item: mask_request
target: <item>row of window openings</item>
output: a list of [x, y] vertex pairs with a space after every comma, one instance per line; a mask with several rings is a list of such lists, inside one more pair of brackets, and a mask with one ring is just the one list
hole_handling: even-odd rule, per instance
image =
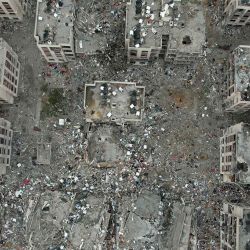
[[17, 92], [17, 90], [12, 83], [11, 83], [6, 79], [4, 79], [3, 84], [3, 85], [9, 89], [16, 94]]
[[10, 149], [2, 148], [0, 146], [0, 154], [5, 154], [10, 155]]
[[7, 140], [3, 138], [0, 138], [0, 144], [5, 145], [6, 145], [10, 146], [11, 144], [11, 140]]
[[[5, 63], [5, 65], [14, 75], [15, 71], [15, 67], [8, 61], [10, 60], [6, 60]], [[16, 78], [18, 75], [18, 71], [16, 71]]]
[[19, 68], [19, 62], [17, 62], [15, 58], [8, 52], [10, 51], [7, 51], [6, 54], [6, 56], [9, 60], [11, 62], [15, 65], [16, 65], [17, 68]]
[[16, 76], [14, 76], [6, 70], [4, 70], [4, 76], [8, 79], [13, 83], [16, 85], [17, 85], [17, 79], [14, 77]]
[[10, 160], [9, 162], [9, 158], [0, 157], [0, 163], [5, 164], [9, 164]]
[[[8, 133], [8, 130], [4, 128], [0, 128], [0, 134], [2, 135], [6, 135], [7, 137]], [[12, 135], [11, 131], [9, 131], [9, 137], [13, 136]]]
[[227, 147], [222, 147], [221, 151], [223, 152], [221, 153], [225, 153], [232, 152], [234, 150], [235, 152], [236, 146], [234, 143], [233, 145], [225, 146]]
[[222, 157], [222, 163], [227, 162], [225, 163], [232, 162], [232, 156], [230, 155], [231, 156]]

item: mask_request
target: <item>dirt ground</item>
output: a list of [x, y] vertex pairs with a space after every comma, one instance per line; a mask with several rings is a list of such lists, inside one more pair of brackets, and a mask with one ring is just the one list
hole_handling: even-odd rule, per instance
[[[198, 239], [199, 249], [219, 249], [219, 209], [223, 200], [244, 197], [244, 192], [234, 187], [228, 187], [220, 183], [219, 164], [219, 137], [226, 126], [238, 121], [248, 121], [248, 113], [241, 117], [234, 117], [223, 112], [222, 98], [226, 67], [225, 62], [230, 51], [240, 44], [250, 44], [250, 28], [222, 28], [218, 16], [219, 6], [212, 5], [209, 0], [204, 6], [207, 16], [207, 38], [208, 46], [206, 55], [195, 65], [181, 66], [165, 65], [161, 60], [143, 67], [127, 65], [124, 47], [124, 3], [112, 1], [111, 5], [105, 8], [110, 25], [107, 35], [109, 45], [104, 54], [80, 58], [64, 66], [66, 71], [44, 62], [36, 46], [33, 35], [34, 25], [34, 12], [20, 24], [1, 23], [0, 34], [19, 55], [22, 70], [18, 94], [14, 106], [1, 106], [1, 116], [11, 121], [14, 132], [12, 148], [11, 167], [2, 181], [0, 188], [1, 199], [0, 242], [0, 249], [31, 249], [35, 250], [58, 249], [168, 249], [168, 234], [171, 223], [171, 208], [176, 200], [194, 207], [194, 226]], [[122, 152], [128, 151], [128, 144], [132, 144], [132, 157], [122, 156], [127, 159], [115, 168], [101, 169], [93, 167], [86, 161], [88, 144], [87, 133], [91, 129], [85, 121], [83, 104], [84, 84], [94, 80], [133, 81], [146, 87], [145, 108], [145, 117], [141, 123], [115, 128], [116, 141]], [[135, 218], [145, 226], [137, 229], [143, 234], [158, 232], [153, 240], [142, 241], [140, 236], [127, 231], [134, 224], [125, 225], [143, 192], [148, 192], [161, 208], [160, 216], [155, 216], [155, 207], [151, 220], [138, 212]], [[36, 165], [36, 144], [41, 141], [52, 144], [51, 165]], [[58, 119], [65, 119], [65, 126], [58, 125]], [[229, 50], [220, 49], [224, 45], [231, 45]], [[111, 14], [109, 10], [116, 10], [118, 15]], [[53, 92], [53, 88], [60, 88], [58, 92]], [[123, 234], [121, 229], [124, 224], [125, 229]], [[104, 229], [93, 230], [97, 226]], [[98, 219], [101, 213], [103, 220]]]

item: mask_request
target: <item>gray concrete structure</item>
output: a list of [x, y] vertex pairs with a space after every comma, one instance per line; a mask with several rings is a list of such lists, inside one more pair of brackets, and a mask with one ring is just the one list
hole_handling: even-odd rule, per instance
[[223, 177], [223, 182], [232, 182], [242, 184], [250, 184], [250, 124], [240, 123], [225, 129], [223, 135], [220, 139], [220, 172]]
[[224, 16], [225, 16], [224, 20], [224, 24], [229, 25], [237, 25], [241, 26], [245, 25], [250, 24], [250, 1], [248, 0], [224, 0]]
[[139, 64], [144, 64], [157, 58], [160, 57], [164, 59], [168, 62], [173, 62], [177, 64], [190, 64], [203, 54], [203, 46], [205, 42], [205, 21], [202, 6], [189, 3], [184, 5], [179, 1], [173, 1], [173, 2], [166, 0], [151, 0], [147, 1], [141, 0], [131, 0], [127, 4], [126, 18], [125, 43], [127, 51], [128, 62]]
[[142, 120], [144, 111], [144, 107], [145, 87], [141, 86], [137, 86], [136, 83], [130, 82], [123, 82], [101, 81], [96, 81], [92, 84], [85, 84], [84, 101], [84, 107], [86, 111], [86, 118], [87, 122], [113, 122], [119, 124], [123, 124], [129, 122], [137, 122]]
[[11, 123], [8, 121], [2, 118], [0, 118], [0, 176], [6, 174], [6, 170], [8, 166], [10, 166], [11, 147], [12, 138], [13, 132], [11, 128]]
[[0, 19], [10, 20], [21, 21], [23, 20], [23, 17], [25, 13], [27, 10], [27, 0], [0, 0]]
[[59, 1], [59, 0], [54, 1], [50, 0], [49, 1], [43, 0], [37, 0], [36, 18], [34, 35], [37, 42], [38, 47], [47, 62], [54, 63], [61, 63], [70, 61], [75, 59], [74, 44], [74, 38], [73, 29], [75, 6], [74, 1], [72, 0]]
[[19, 81], [20, 69], [20, 65], [17, 54], [13, 51], [13, 49], [9, 46], [7, 42], [0, 38], [0, 104], [13, 104], [14, 100], [14, 99], [17, 95]]
[[228, 66], [226, 84], [226, 90], [225, 107], [226, 111], [235, 113], [244, 112], [250, 109], [250, 51], [250, 46], [242, 45], [234, 50], [231, 54], [228, 61]]
[[220, 237], [220, 250], [248, 250], [250, 247], [250, 206], [242, 204], [238, 204], [236, 205], [228, 203], [224, 203], [221, 212], [221, 217], [220, 224], [221, 228]]

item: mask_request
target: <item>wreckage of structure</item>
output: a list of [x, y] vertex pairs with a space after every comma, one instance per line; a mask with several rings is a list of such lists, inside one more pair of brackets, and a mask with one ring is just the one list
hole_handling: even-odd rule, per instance
[[144, 111], [144, 107], [145, 87], [141, 86], [137, 86], [136, 83], [130, 82], [123, 82], [101, 81], [96, 81], [92, 84], [85, 84], [84, 101], [84, 107], [86, 111], [86, 122], [95, 122], [99, 123], [112, 122], [118, 124], [122, 124], [130, 122], [138, 122], [142, 120]]
[[248, 0], [224, 0], [224, 24], [226, 25], [230, 25], [243, 26], [249, 24], [250, 24], [250, 1]]
[[250, 163], [250, 124], [240, 123], [226, 129], [223, 134], [223, 135], [220, 139], [220, 172], [223, 177], [224, 182], [244, 184], [250, 184], [250, 167], [249, 169]]
[[46, 61], [52, 63], [61, 63], [71, 61], [75, 59], [74, 44], [74, 34], [73, 30], [74, 20], [74, 16], [75, 8], [74, 1], [70, 0], [66, 0], [62, 1], [58, 0], [38, 0], [37, 3], [36, 15], [35, 28], [34, 34], [38, 47]]
[[221, 240], [220, 247], [221, 250], [227, 249], [240, 250], [250, 250], [250, 205], [238, 204], [237, 205], [228, 203], [224, 203], [221, 213], [221, 217], [220, 226], [221, 226], [220, 237]]
[[226, 111], [231, 112], [244, 112], [250, 109], [250, 73], [249, 75], [250, 67], [250, 46], [245, 46], [241, 45], [234, 50], [231, 54], [228, 64], [228, 70], [226, 82], [226, 97], [225, 101]]
[[205, 42], [205, 21], [202, 6], [189, 3], [184, 5], [180, 1], [158, 0], [151, 0], [147, 1], [141, 0], [131, 0], [127, 4], [126, 19], [125, 44], [127, 51], [127, 55], [129, 63], [144, 64], [157, 58], [162, 58], [168, 62], [173, 62], [177, 64], [189, 64], [203, 55], [203, 46]]

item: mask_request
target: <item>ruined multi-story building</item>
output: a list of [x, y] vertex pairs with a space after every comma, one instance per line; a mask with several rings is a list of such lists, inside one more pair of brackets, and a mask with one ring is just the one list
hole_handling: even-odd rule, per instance
[[227, 25], [239, 25], [244, 26], [242, 25], [250, 24], [250, 1], [248, 0], [224, 0], [224, 23]]
[[230, 54], [228, 62], [228, 68], [226, 76], [226, 89], [225, 110], [229, 112], [243, 112], [250, 109], [250, 76], [249, 72], [250, 68], [250, 46], [242, 45], [238, 47]]
[[23, 17], [27, 10], [28, 0], [0, 0], [0, 19], [10, 20], [21, 21], [23, 20]]
[[220, 250], [250, 250], [250, 206], [242, 204], [237, 204], [237, 205], [229, 203], [224, 203], [221, 211], [220, 228]]
[[0, 39], [0, 103], [11, 104], [14, 102], [14, 97], [16, 97], [18, 88], [20, 69], [20, 64], [18, 60], [18, 56], [8, 44], [8, 43], [1, 38]]
[[250, 124], [240, 123], [225, 129], [223, 135], [220, 139], [220, 173], [222, 174], [224, 182], [230, 182], [242, 184], [250, 184]]
[[12, 127], [11, 126], [10, 122], [2, 118], [0, 118], [0, 175], [2, 175], [6, 173], [6, 168], [10, 165], [11, 147], [12, 136], [13, 132], [10, 127]]
[[73, 25], [74, 19], [75, 5], [73, 0], [63, 0], [65, 1], [57, 0], [38, 0], [37, 3], [35, 29], [34, 35], [37, 42], [38, 47], [47, 62], [54, 63], [61, 63], [70, 61], [75, 59]]
[[142, 120], [144, 111], [144, 107], [145, 87], [141, 86], [137, 86], [135, 82], [123, 82], [101, 81], [96, 81], [92, 84], [85, 84], [84, 99], [84, 106], [86, 113], [86, 121], [89, 122], [100, 122], [98, 123], [113, 122], [119, 124], [123, 124], [129, 122], [137, 122]]
[[177, 64], [188, 64], [193, 61], [202, 56], [203, 52], [203, 46], [205, 42], [205, 21], [202, 6], [189, 3], [183, 4], [179, 1], [157, 0], [151, 0], [147, 1], [143, 0], [131, 0], [127, 3], [126, 18], [125, 43], [127, 51], [128, 62], [138, 64], [147, 64], [148, 62], [160, 57], [164, 59], [168, 62], [173, 62]]

